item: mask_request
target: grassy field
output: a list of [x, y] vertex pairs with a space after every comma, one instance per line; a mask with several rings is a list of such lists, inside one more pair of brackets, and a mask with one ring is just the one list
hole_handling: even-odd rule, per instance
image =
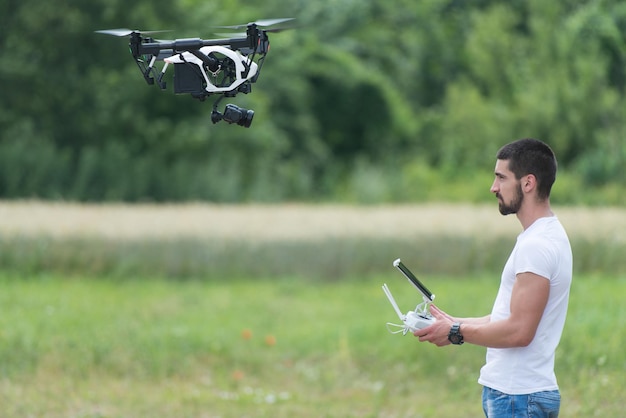
[[[407, 283], [395, 274], [370, 280], [315, 284], [287, 278], [225, 283], [144, 279], [116, 280], [46, 276], [23, 278], [4, 275], [0, 278], [0, 362], [1, 366], [0, 397], [4, 417], [359, 417], [476, 417], [481, 415], [477, 374], [484, 358], [484, 348], [470, 346], [438, 348], [417, 342], [414, 337], [388, 334], [384, 323], [396, 319], [379, 285], [387, 281], [403, 309], [411, 308], [417, 297]], [[622, 343], [626, 309], [616, 296], [626, 293], [626, 280], [614, 278], [579, 277], [574, 285], [567, 327], [558, 354], [557, 369], [563, 396], [563, 417], [620, 416], [625, 379], [626, 359]], [[463, 281], [441, 277], [427, 277], [427, 281], [446, 310], [470, 315], [485, 313], [493, 300], [497, 278], [481, 276]]]
[[[390, 266], [398, 255], [426, 281], [443, 309], [458, 315], [483, 315], [492, 307], [501, 266], [519, 229], [515, 218], [501, 218], [495, 207], [434, 205], [398, 207], [284, 206], [111, 206], [0, 202], [0, 417], [90, 418], [193, 417], [481, 417], [478, 371], [484, 360], [484, 348], [470, 346], [438, 348], [421, 344], [411, 336], [389, 335], [384, 324], [395, 316], [380, 287], [386, 281], [403, 309], [413, 308], [418, 295]], [[570, 233], [578, 265], [565, 332], [557, 354], [557, 372], [563, 395], [562, 417], [620, 416], [622, 392], [626, 384], [626, 355], [622, 346], [626, 309], [620, 298], [625, 292], [626, 210], [559, 208], [557, 212]]]

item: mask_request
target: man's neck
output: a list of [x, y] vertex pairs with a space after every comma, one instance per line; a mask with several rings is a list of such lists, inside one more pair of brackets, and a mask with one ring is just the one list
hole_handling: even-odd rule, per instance
[[551, 209], [549, 200], [545, 199], [547, 200], [540, 202], [533, 202], [533, 204], [524, 206], [517, 212], [517, 217], [521, 224], [524, 230], [531, 226], [535, 221], [541, 218], [555, 216]]

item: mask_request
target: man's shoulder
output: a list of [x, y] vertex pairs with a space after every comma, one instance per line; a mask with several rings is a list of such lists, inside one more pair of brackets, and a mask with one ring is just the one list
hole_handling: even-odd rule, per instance
[[552, 240], [554, 239], [559, 240], [564, 239], [568, 240], [567, 234], [562, 224], [556, 216], [550, 216], [552, 217], [541, 218], [537, 220], [526, 230], [520, 236], [520, 241], [545, 240]]

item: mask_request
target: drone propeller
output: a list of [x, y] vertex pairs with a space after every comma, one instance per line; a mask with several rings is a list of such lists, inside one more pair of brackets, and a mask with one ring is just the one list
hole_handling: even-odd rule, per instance
[[[276, 19], [265, 19], [252, 22], [245, 24], [236, 25], [230, 26], [216, 26], [216, 28], [237, 30], [244, 29], [253, 24], [259, 27], [266, 28], [278, 24], [294, 20], [296, 18], [280, 18]], [[269, 29], [265, 31], [270, 31]]]
[[117, 29], [111, 29], [94, 31], [97, 33], [105, 34], [114, 36], [123, 37], [131, 35], [134, 33], [140, 34], [147, 35], [166, 32], [171, 32], [170, 30], [148, 31], [132, 30], [124, 28]]
[[[231, 38], [245, 38], [248, 34], [245, 32], [217, 32], [212, 34], [222, 38], [230, 39]], [[266, 29], [262, 29], [263, 32], [270, 33], [278, 33], [295, 28], [291, 26], [289, 27], [276, 28]], [[232, 28], [221, 27], [217, 28], [227, 29]]]
[[288, 30], [294, 29], [296, 27], [292, 26], [288, 26], [290, 27], [273, 28], [269, 29], [263, 29], [264, 32], [271, 33], [277, 33], [282, 32]]
[[256, 22], [251, 22], [254, 23], [258, 26], [265, 27], [273, 26], [277, 24], [295, 20], [295, 18], [280, 18], [276, 19], [268, 19], [260, 20]]

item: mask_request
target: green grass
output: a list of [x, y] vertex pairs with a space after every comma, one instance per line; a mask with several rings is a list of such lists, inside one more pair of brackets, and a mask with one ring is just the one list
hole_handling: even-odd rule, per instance
[[[393, 270], [386, 275], [360, 280], [352, 279], [335, 282], [284, 278], [172, 281], [148, 278], [120, 279], [42, 275], [26, 277], [0, 273], [0, 400], [4, 417], [138, 417], [474, 417], [482, 415], [477, 374], [484, 359], [484, 348], [467, 345], [441, 348], [419, 343], [413, 336], [389, 335], [384, 324], [395, 316], [380, 287], [386, 281], [404, 311], [413, 307], [418, 294]], [[575, 278], [566, 329], [557, 356], [557, 372], [563, 396], [562, 417], [620, 416], [626, 368], [626, 355], [622, 347], [626, 310], [620, 296], [626, 293], [626, 280], [614, 277], [590, 276]], [[478, 276], [464, 280], [435, 276], [423, 278], [437, 296], [440, 306], [453, 314], [477, 315], [489, 312], [498, 283], [498, 276]]]

